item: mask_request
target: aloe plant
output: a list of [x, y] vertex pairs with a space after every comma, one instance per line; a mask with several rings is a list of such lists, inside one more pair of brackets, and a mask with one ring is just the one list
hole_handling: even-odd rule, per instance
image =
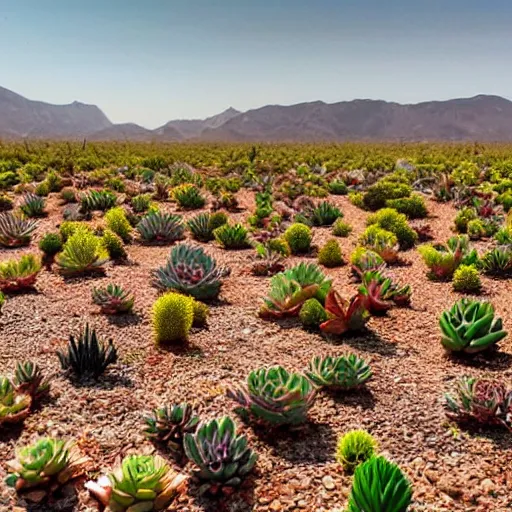
[[372, 374], [370, 367], [365, 361], [354, 354], [336, 357], [331, 356], [323, 357], [317, 356], [312, 359], [306, 372], [306, 376], [316, 385], [320, 387], [331, 387], [346, 390], [353, 389], [359, 387], [371, 378]]
[[30, 243], [31, 237], [38, 225], [38, 221], [31, 219], [26, 219], [21, 216], [8, 211], [0, 214], [0, 246], [7, 247], [18, 247], [27, 245]]

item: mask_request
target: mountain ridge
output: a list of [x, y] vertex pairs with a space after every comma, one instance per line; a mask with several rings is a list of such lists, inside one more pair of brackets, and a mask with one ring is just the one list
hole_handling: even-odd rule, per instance
[[172, 120], [153, 130], [131, 123], [113, 124], [99, 107], [76, 101], [65, 105], [55, 105], [35, 100], [31, 100], [0, 86], [0, 138], [9, 139], [33, 138], [62, 139], [87, 138], [91, 140], [176, 141], [287, 141], [304, 142], [308, 141], [399, 140], [449, 140], [512, 141], [512, 101], [500, 96], [480, 94], [472, 97], [404, 104], [382, 100], [362, 99], [327, 103], [320, 100], [289, 105], [268, 105], [242, 112], [231, 107], [216, 115], [203, 119], [182, 119]]

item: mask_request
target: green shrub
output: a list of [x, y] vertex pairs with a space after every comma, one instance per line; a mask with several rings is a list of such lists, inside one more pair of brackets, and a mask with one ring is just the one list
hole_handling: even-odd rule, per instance
[[180, 208], [187, 209], [198, 209], [203, 207], [205, 203], [205, 200], [197, 186], [187, 183], [176, 187], [171, 191], [172, 197], [176, 202]]
[[228, 223], [229, 219], [229, 217], [225, 212], [219, 211], [211, 214], [209, 220], [209, 227], [212, 231], [212, 232], [219, 227]]
[[69, 237], [75, 233], [77, 229], [84, 229], [89, 230], [92, 234], [92, 231], [88, 225], [82, 222], [78, 221], [65, 221], [60, 224], [59, 231], [63, 242], [66, 242]]
[[330, 182], [328, 188], [329, 188], [329, 192], [334, 195], [346, 195], [348, 192], [348, 188], [344, 181], [342, 180], [337, 179]]
[[131, 234], [132, 228], [126, 216], [125, 210], [120, 206], [109, 209], [105, 215], [105, 220], [107, 228], [118, 235], [124, 242], [128, 242], [131, 238]]
[[118, 177], [119, 176], [115, 176], [105, 180], [105, 186], [109, 189], [122, 193], [126, 191], [126, 186], [122, 178]]
[[453, 275], [453, 287], [455, 291], [467, 293], [478, 293], [481, 289], [481, 282], [479, 273], [477, 269], [474, 265], [460, 265], [455, 271]]
[[277, 253], [284, 257], [288, 257], [291, 253], [291, 250], [287, 241], [280, 237], [279, 237], [268, 240], [266, 243], [269, 251], [272, 252]]
[[357, 207], [363, 209], [365, 208], [364, 199], [364, 193], [362, 192], [358, 192], [352, 191], [348, 193], [348, 198], [351, 203], [352, 204]]
[[248, 232], [246, 228], [240, 224], [228, 225], [230, 224], [225, 224], [212, 231], [217, 242], [225, 249], [231, 250], [244, 249], [250, 247], [248, 236]]
[[57, 233], [48, 233], [42, 237], [39, 243], [39, 249], [47, 255], [52, 256], [56, 254], [62, 250], [63, 244], [61, 236]]
[[47, 184], [49, 191], [50, 192], [59, 192], [62, 188], [62, 180], [60, 176], [54, 170], [50, 170], [47, 174], [45, 179], [45, 183]]
[[495, 240], [500, 244], [503, 245], [512, 245], [512, 228], [509, 228], [505, 227], [501, 229], [494, 235]]
[[92, 234], [88, 229], [77, 229], [67, 240], [64, 245], [62, 252], [57, 255], [56, 261], [60, 268], [60, 271], [65, 274], [75, 274], [93, 271], [102, 270], [102, 266], [108, 259], [108, 255], [104, 247], [101, 242], [101, 239]]
[[112, 260], [117, 261], [126, 259], [127, 255], [122, 239], [115, 233], [109, 229], [105, 229], [102, 236], [101, 241], [103, 246]]
[[151, 202], [151, 194], [140, 194], [131, 198], [131, 205], [134, 212], [138, 213], [142, 213], [147, 212], [150, 206]]
[[388, 200], [403, 198], [411, 196], [412, 190], [410, 185], [404, 183], [381, 179], [376, 183], [370, 186], [364, 195], [363, 200], [364, 206], [368, 209], [374, 211], [385, 207]]
[[36, 186], [34, 190], [35, 194], [39, 196], [44, 197], [48, 196], [50, 192], [50, 188], [47, 182], [43, 181]]
[[312, 238], [312, 231], [308, 226], [299, 223], [295, 223], [288, 227], [283, 236], [290, 248], [292, 254], [299, 254], [308, 252], [310, 249]]
[[384, 208], [369, 216], [367, 222], [368, 225], [376, 225], [383, 229], [392, 233], [396, 236], [399, 244], [402, 249], [407, 249], [413, 246], [417, 242], [418, 236], [416, 232], [410, 227], [404, 214], [399, 213], [392, 208]]
[[0, 172], [0, 189], [4, 189], [5, 190], [9, 189], [15, 185], [19, 183], [19, 179], [16, 173], [11, 171], [6, 171], [8, 172]]
[[80, 199], [81, 209], [84, 212], [101, 211], [105, 211], [116, 206], [117, 198], [115, 194], [109, 190], [92, 190], [87, 193], [83, 194]]
[[328, 240], [320, 250], [318, 254], [318, 260], [320, 264], [326, 267], [330, 268], [337, 267], [343, 265], [343, 258], [342, 253], [340, 247], [338, 243], [335, 239], [330, 239], [332, 240]]
[[400, 213], [405, 214], [410, 219], [424, 218], [429, 214], [423, 197], [417, 194], [413, 194], [409, 197], [386, 200], [386, 206], [394, 209]]
[[360, 244], [381, 256], [387, 263], [393, 263], [398, 259], [397, 248], [398, 240], [395, 234], [382, 228], [375, 224], [368, 226], [359, 239]]
[[156, 300], [153, 306], [152, 313], [152, 320], [154, 336], [156, 344], [159, 345], [182, 343], [187, 341], [189, 332], [192, 326], [194, 318], [194, 299], [177, 293], [167, 293]]
[[468, 223], [473, 220], [477, 219], [477, 213], [475, 209], [471, 207], [465, 207], [459, 210], [455, 218], [455, 227], [458, 233], [467, 233]]
[[70, 187], [65, 187], [60, 191], [60, 195], [61, 199], [64, 203], [75, 203], [77, 200], [76, 193], [75, 189], [74, 189]]
[[303, 327], [307, 329], [318, 329], [321, 323], [325, 322], [327, 320], [328, 316], [324, 308], [320, 302], [315, 298], [311, 298], [306, 300], [300, 309], [299, 318]]
[[353, 229], [350, 225], [341, 219], [337, 219], [333, 225], [332, 233], [334, 236], [341, 237], [348, 237], [352, 231]]
[[353, 473], [358, 466], [375, 455], [378, 445], [373, 436], [364, 430], [351, 430], [338, 439], [336, 454], [336, 460], [349, 474]]
[[508, 191], [504, 193], [499, 195], [495, 198], [496, 203], [497, 203], [502, 205], [505, 212], [508, 212], [512, 207], [512, 191]]
[[[343, 216], [342, 212], [335, 206], [326, 201], [322, 201], [317, 207], [315, 207], [312, 211], [308, 219], [315, 226], [329, 226], [333, 224], [337, 219]], [[309, 224], [308, 221], [304, 223]]]

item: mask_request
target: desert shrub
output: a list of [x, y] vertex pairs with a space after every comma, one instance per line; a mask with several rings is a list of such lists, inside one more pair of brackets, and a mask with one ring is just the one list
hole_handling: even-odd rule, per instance
[[48, 233], [42, 237], [39, 243], [39, 249], [47, 255], [51, 256], [56, 254], [61, 251], [63, 246], [63, 242], [60, 234], [56, 233]]
[[382, 228], [375, 224], [368, 226], [359, 239], [360, 244], [366, 248], [376, 253], [384, 259], [388, 263], [394, 263], [398, 258], [397, 250], [398, 246], [398, 240], [395, 234]]
[[64, 243], [71, 236], [75, 233], [77, 229], [82, 229], [89, 230], [92, 234], [92, 231], [88, 225], [82, 222], [76, 221], [65, 221], [60, 224], [59, 230], [60, 235]]
[[272, 252], [277, 253], [284, 257], [288, 257], [291, 253], [291, 250], [288, 243], [285, 239], [281, 237], [276, 237], [278, 238], [273, 238], [267, 241], [266, 245], [271, 253]]
[[205, 199], [201, 194], [200, 190], [197, 186], [187, 183], [176, 187], [171, 191], [172, 197], [176, 202], [180, 208], [187, 209], [198, 209], [203, 207], [205, 203]]
[[131, 238], [131, 234], [132, 228], [126, 216], [125, 210], [120, 206], [109, 209], [105, 215], [105, 220], [107, 228], [118, 235], [124, 242], [128, 242]]
[[332, 232], [333, 235], [339, 237], [348, 237], [352, 231], [353, 229], [349, 224], [341, 219], [337, 219], [333, 225]]
[[21, 210], [25, 216], [30, 218], [43, 216], [45, 213], [44, 209], [45, 207], [45, 202], [44, 198], [37, 195], [29, 192], [24, 195], [23, 201], [20, 207]]
[[229, 219], [229, 217], [226, 213], [221, 211], [218, 211], [211, 214], [210, 217], [209, 223], [210, 229], [214, 230], [223, 225], [228, 223]]
[[364, 430], [352, 430], [340, 437], [337, 444], [336, 457], [337, 462], [349, 473], [353, 473], [357, 466], [374, 456], [378, 447], [377, 443], [373, 436]]
[[60, 191], [60, 195], [61, 199], [64, 203], [73, 203], [77, 201], [76, 193], [75, 189], [74, 189], [70, 187], [65, 187]]
[[152, 320], [155, 342], [159, 345], [182, 343], [187, 341], [189, 332], [192, 326], [194, 317], [194, 299], [177, 293], [168, 293], [157, 299], [153, 306], [152, 313]]
[[108, 260], [108, 255], [100, 239], [93, 234], [87, 229], [77, 229], [67, 240], [64, 244], [62, 252], [57, 255], [56, 261], [62, 273], [67, 274], [75, 274], [93, 271], [103, 271], [102, 265]]
[[504, 227], [495, 233], [494, 237], [497, 242], [502, 245], [512, 245], [512, 229], [510, 228]]
[[292, 254], [299, 254], [308, 252], [310, 249], [312, 238], [312, 231], [308, 226], [299, 223], [295, 223], [288, 227], [283, 236], [284, 240], [288, 243]]
[[357, 207], [362, 209], [365, 207], [364, 200], [364, 193], [362, 192], [358, 192], [352, 191], [348, 193], [348, 198], [351, 203], [352, 204]]
[[512, 191], [508, 191], [504, 193], [499, 195], [495, 198], [496, 203], [501, 204], [503, 207], [503, 211], [508, 212], [512, 207]]
[[19, 183], [19, 179], [16, 173], [11, 171], [8, 171], [4, 172], [0, 172], [0, 189], [7, 190], [11, 188], [15, 185]]
[[457, 232], [462, 233], [467, 233], [468, 223], [478, 217], [475, 209], [471, 207], [465, 207], [458, 211], [454, 221]]
[[477, 240], [486, 236], [486, 227], [482, 219], [477, 218], [472, 220], [468, 222], [467, 227], [467, 234], [469, 235], [470, 239]]
[[346, 195], [348, 192], [348, 188], [346, 184], [343, 180], [342, 180], [337, 179], [330, 182], [328, 188], [329, 188], [329, 192], [334, 195]]
[[411, 247], [416, 243], [418, 236], [416, 232], [410, 227], [404, 214], [399, 213], [392, 208], [384, 208], [369, 216], [367, 222], [368, 225], [376, 225], [383, 229], [392, 233], [395, 235], [402, 249], [407, 249]]
[[413, 194], [409, 197], [386, 200], [386, 206], [394, 209], [400, 213], [405, 214], [410, 219], [424, 218], [429, 214], [423, 197], [417, 194]]
[[328, 240], [320, 250], [318, 254], [318, 260], [320, 264], [324, 266], [329, 268], [341, 266], [343, 263], [343, 258], [342, 253], [340, 247], [338, 243], [335, 239], [330, 239], [332, 240]]
[[363, 202], [365, 207], [370, 210], [375, 211], [386, 206], [386, 202], [389, 200], [402, 198], [411, 196], [412, 190], [411, 186], [405, 183], [382, 179], [369, 187], [363, 197]]
[[134, 212], [138, 213], [142, 213], [146, 212], [149, 208], [151, 203], [151, 194], [140, 194], [131, 198], [131, 205]]
[[470, 293], [478, 293], [481, 288], [481, 282], [479, 273], [477, 269], [474, 265], [460, 265], [455, 271], [453, 277], [453, 287], [455, 291]]
[[126, 188], [125, 181], [124, 183], [123, 179], [117, 176], [116, 176], [108, 178], [105, 182], [105, 186], [109, 189], [122, 193], [125, 192]]
[[327, 314], [324, 308], [320, 302], [315, 298], [311, 298], [306, 300], [302, 306], [299, 313], [299, 318], [304, 328], [309, 329], [318, 329], [321, 323], [325, 322], [327, 319]]
[[128, 257], [122, 240], [118, 235], [109, 229], [105, 229], [101, 238], [101, 242], [108, 254], [110, 259], [115, 261], [124, 260]]

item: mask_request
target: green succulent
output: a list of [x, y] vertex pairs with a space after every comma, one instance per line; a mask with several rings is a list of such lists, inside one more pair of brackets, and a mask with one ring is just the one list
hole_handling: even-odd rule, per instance
[[311, 215], [311, 221], [314, 226], [329, 226], [333, 224], [337, 219], [343, 217], [342, 212], [338, 208], [327, 201], [323, 201], [316, 207], [312, 210]]
[[352, 474], [357, 467], [364, 462], [374, 456], [378, 448], [378, 444], [374, 437], [364, 430], [351, 430], [338, 439], [336, 454], [336, 460], [348, 473]]
[[53, 256], [62, 250], [63, 244], [62, 239], [59, 233], [48, 233], [39, 241], [39, 249], [44, 253], [49, 256]]
[[109, 190], [91, 190], [81, 196], [80, 201], [81, 210], [84, 212], [101, 211], [105, 211], [116, 206], [117, 198], [115, 194]]
[[0, 246], [7, 247], [17, 247], [29, 245], [32, 234], [37, 227], [38, 221], [31, 219], [26, 219], [21, 216], [8, 211], [9, 212], [0, 213]]
[[348, 237], [353, 230], [352, 226], [346, 222], [341, 219], [338, 219], [334, 222], [332, 230], [332, 234], [337, 237]]
[[307, 226], [303, 224], [298, 223], [294, 223], [286, 230], [283, 236], [284, 239], [288, 244], [293, 255], [294, 254], [299, 254], [308, 252], [310, 249], [312, 238], [312, 234], [311, 229]]
[[338, 243], [335, 239], [329, 239], [321, 248], [318, 254], [318, 262], [322, 265], [329, 268], [337, 267], [342, 266], [344, 262], [342, 254], [341, 249]]
[[123, 207], [119, 206], [110, 209], [106, 212], [105, 216], [105, 220], [107, 228], [109, 229], [121, 238], [125, 242], [129, 242], [131, 238], [131, 234], [132, 228], [127, 218], [126, 213]]
[[0, 377], [0, 428], [3, 424], [10, 423], [20, 423], [30, 414], [30, 410], [32, 403], [32, 398], [29, 393], [18, 391], [9, 379], [5, 377]]
[[305, 375], [316, 385], [320, 387], [331, 387], [344, 390], [349, 390], [359, 387], [365, 383], [371, 378], [372, 374], [370, 367], [365, 361], [354, 354], [347, 354], [349, 355], [336, 357], [330, 356], [323, 357], [319, 356], [315, 356], [309, 364], [309, 369]]
[[250, 247], [248, 236], [248, 232], [246, 228], [240, 224], [231, 225], [226, 223], [215, 229], [214, 228], [213, 234], [216, 240], [223, 249], [244, 249]]
[[299, 318], [303, 326], [307, 329], [318, 329], [321, 323], [327, 320], [328, 316], [323, 306], [318, 300], [314, 298], [310, 298], [304, 302], [300, 310], [299, 314]]
[[156, 211], [158, 212], [152, 212], [142, 218], [136, 228], [142, 241], [147, 243], [151, 242], [158, 243], [170, 243], [182, 239], [184, 235], [184, 225], [181, 217], [177, 215]]
[[478, 293], [481, 289], [481, 282], [478, 270], [474, 265], [460, 265], [455, 271], [453, 277], [453, 287], [455, 291], [470, 293]]
[[202, 208], [205, 204], [205, 199], [201, 194], [200, 189], [196, 186], [190, 183], [186, 183], [176, 187], [171, 191], [172, 197], [176, 202], [180, 208], [187, 209], [197, 209]]
[[111, 260], [116, 261], [125, 261], [128, 257], [123, 241], [119, 236], [109, 229], [105, 229], [101, 238], [101, 245], [105, 250]]
[[122, 286], [115, 284], [109, 284], [104, 288], [93, 288], [92, 293], [92, 298], [94, 303], [100, 306], [102, 314], [117, 314], [128, 313], [132, 311], [135, 299], [133, 294], [124, 290]]
[[182, 343], [187, 341], [189, 332], [192, 326], [194, 317], [194, 299], [177, 293], [167, 293], [157, 299], [153, 306], [152, 315], [152, 319], [155, 342], [158, 344], [164, 344]]
[[31, 288], [35, 285], [39, 273], [41, 269], [41, 263], [38, 258], [31, 254], [22, 255], [18, 260], [8, 260], [0, 263], [0, 291], [7, 292], [17, 292]]
[[24, 195], [22, 204], [20, 205], [20, 209], [23, 213], [25, 215], [30, 218], [43, 216], [45, 213], [44, 209], [45, 207], [45, 202], [44, 198], [30, 192], [29, 192]]
[[503, 330], [501, 318], [496, 318], [493, 306], [489, 303], [464, 298], [453, 305], [451, 309], [442, 313], [439, 322], [442, 334], [441, 344], [448, 352], [458, 352], [475, 353], [488, 349], [506, 336], [507, 332]]

